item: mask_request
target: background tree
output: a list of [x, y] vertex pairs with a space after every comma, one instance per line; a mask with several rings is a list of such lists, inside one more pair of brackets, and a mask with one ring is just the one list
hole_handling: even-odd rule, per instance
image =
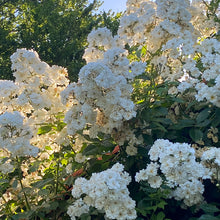
[[0, 30], [0, 77], [3, 79], [13, 79], [12, 73], [10, 67], [11, 65], [9, 57], [15, 52], [17, 48], [22, 48], [33, 49], [38, 52], [41, 59], [51, 65], [56, 64], [67, 68], [68, 70], [70, 80], [73, 81], [77, 80], [79, 69], [86, 63], [82, 58], [86, 44], [87, 36], [94, 27], [106, 26], [116, 33], [119, 23], [120, 14], [115, 15], [111, 13], [95, 13], [95, 12], [101, 4], [100, 1], [95, 0], [89, 4], [88, 0], [34, 0], [30, 1], [26, 0], [18, 0], [16, 1], [2, 1], [0, 4], [0, 15], [1, 19]]
[[4, 1], [2, 0], [0, 4], [0, 20], [1, 18], [0, 27], [0, 78], [6, 78], [11, 79], [12, 75], [10, 69], [11, 64], [10, 60], [10, 56], [16, 49], [19, 44], [17, 40], [16, 41], [17, 36], [16, 29], [16, 20], [17, 20], [15, 15], [16, 13], [16, 9], [15, 5], [19, 2], [15, 0], [13, 4], [12, 1]]

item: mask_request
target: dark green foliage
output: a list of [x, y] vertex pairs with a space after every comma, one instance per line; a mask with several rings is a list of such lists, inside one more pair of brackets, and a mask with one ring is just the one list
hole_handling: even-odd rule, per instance
[[15, 52], [17, 48], [25, 48], [35, 50], [39, 55], [41, 59], [51, 65], [57, 65], [62, 66], [68, 69], [69, 77], [71, 81], [77, 81], [79, 71], [82, 66], [85, 65], [85, 61], [82, 57], [87, 43], [87, 37], [91, 30], [100, 26], [106, 26], [112, 30], [114, 34], [117, 32], [120, 14], [114, 15], [109, 13], [95, 14], [95, 11], [101, 3], [96, 0], [89, 4], [88, 0], [50, 0], [32, 1], [26, 0], [24, 1], [18, 0], [16, 1], [3, 1], [0, 5], [0, 15], [1, 19], [0, 28], [0, 79], [13, 79], [11, 68], [10, 56]]

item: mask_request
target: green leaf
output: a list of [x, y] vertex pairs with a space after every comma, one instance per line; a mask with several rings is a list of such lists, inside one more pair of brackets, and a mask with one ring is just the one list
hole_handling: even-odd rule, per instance
[[49, 184], [52, 184], [54, 180], [52, 178], [48, 178], [44, 180], [41, 180], [32, 184], [33, 187], [40, 189]]
[[217, 127], [220, 123], [220, 109], [218, 108], [215, 112], [215, 116], [213, 120], [212, 121], [212, 125], [213, 127]]
[[196, 141], [194, 142], [201, 140], [203, 137], [203, 132], [202, 131], [198, 129], [192, 128], [191, 130], [190, 128], [189, 134], [193, 141]]
[[68, 160], [66, 159], [62, 159], [61, 162], [62, 165], [67, 165], [68, 164]]
[[187, 110], [188, 110], [194, 105], [198, 103], [197, 101], [192, 101], [194, 102], [189, 103], [186, 109]]
[[167, 94], [167, 88], [157, 88], [156, 92], [159, 96], [163, 96], [163, 95]]
[[147, 148], [139, 146], [138, 149], [138, 155], [145, 157], [149, 157], [148, 153], [149, 151]]
[[152, 112], [154, 116], [165, 116], [169, 113], [168, 112], [167, 108], [163, 107], [158, 107], [160, 108], [156, 108], [152, 110], [154, 112]]
[[54, 150], [49, 146], [45, 146], [45, 150]]
[[208, 108], [205, 109], [198, 114], [196, 120], [197, 123], [201, 123], [202, 122], [209, 117], [210, 113], [210, 109]]
[[6, 183], [9, 183], [9, 181], [5, 179], [1, 179], [0, 177], [0, 185], [2, 185]]
[[36, 134], [40, 135], [45, 134], [51, 131], [52, 127], [47, 125], [48, 126], [43, 126], [38, 129], [38, 133]]
[[62, 122], [59, 122], [57, 125], [57, 130], [60, 131], [66, 126], [66, 123]]
[[146, 210], [146, 208], [150, 206], [151, 203], [149, 199], [149, 201], [146, 199], [142, 199], [144, 200], [139, 201], [137, 207], [138, 209], [142, 210]]
[[158, 207], [156, 206], [149, 206], [144, 208], [146, 209], [144, 210], [153, 210], [155, 212], [156, 211]]
[[136, 208], [136, 211], [142, 215], [145, 216], [147, 215], [147, 211], [145, 210], [141, 210], [143, 209]]
[[35, 172], [37, 171], [40, 165], [40, 161], [36, 161], [36, 163], [35, 161], [31, 167], [30, 165], [29, 171], [30, 173]]
[[178, 124], [173, 125], [172, 128], [174, 129], [178, 129], [178, 130], [188, 127], [192, 127], [194, 124], [194, 120], [190, 119], [182, 119], [184, 120], [180, 120], [179, 119]]
[[64, 119], [65, 117], [65, 115], [61, 112], [59, 113], [55, 116], [55, 118], [60, 119]]
[[157, 220], [163, 220], [165, 218], [165, 214], [163, 212], [159, 212], [156, 217]]
[[185, 103], [185, 101], [179, 98], [173, 97], [172, 98], [173, 103], [174, 102], [181, 103]]
[[91, 144], [90, 144], [83, 150], [82, 154], [85, 155], [95, 155], [100, 153], [100, 150], [98, 146]]
[[141, 50], [141, 55], [144, 56], [146, 55], [147, 49], [147, 48], [143, 46]]
[[50, 204], [50, 208], [51, 210], [55, 210], [59, 205], [59, 203], [57, 202], [51, 202]]
[[45, 214], [46, 213], [41, 212], [37, 212], [37, 216], [41, 218], [43, 219], [41, 220], [44, 220]]
[[80, 216], [80, 220], [91, 220], [91, 216], [90, 215], [86, 213], [85, 215], [85, 213]]
[[19, 182], [15, 179], [12, 184], [12, 186], [15, 190], [17, 187], [18, 183]]
[[158, 122], [169, 125], [173, 122], [169, 119], [167, 118], [153, 118], [152, 121], [157, 122]]
[[208, 213], [212, 214], [216, 212], [220, 211], [220, 209], [215, 206], [216, 205], [208, 204], [204, 204], [199, 207], [206, 213]]
[[164, 209], [165, 205], [167, 205], [167, 202], [163, 201], [162, 201], [158, 204], [157, 205], [158, 207]]
[[20, 213], [13, 216], [12, 217], [13, 220], [17, 220], [26, 219], [32, 219], [30, 218], [31, 216], [31, 215], [35, 212], [31, 210], [29, 211], [28, 211], [24, 213]]
[[39, 189], [38, 195], [41, 196], [48, 196], [50, 193], [51, 192], [47, 189], [41, 189], [40, 191]]
[[219, 218], [212, 215], [206, 214], [202, 215], [198, 220], [219, 220]]
[[199, 128], [206, 127], [212, 122], [212, 121], [208, 119], [204, 120], [204, 121], [200, 123], [195, 125], [195, 127], [201, 127]]
[[164, 132], [167, 132], [166, 128], [159, 123], [157, 122], [153, 122], [152, 124], [152, 128], [156, 130], [156, 129], [160, 130]]

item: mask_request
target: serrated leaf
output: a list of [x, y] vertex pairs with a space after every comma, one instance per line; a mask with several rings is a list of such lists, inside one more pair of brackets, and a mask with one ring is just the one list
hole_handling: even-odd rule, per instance
[[189, 134], [193, 141], [196, 141], [194, 142], [201, 140], [203, 137], [203, 132], [202, 131], [198, 129], [192, 128], [191, 130], [190, 128]]
[[167, 205], [167, 202], [163, 201], [162, 201], [158, 204], [157, 205], [158, 207], [164, 209], [165, 205]]
[[45, 150], [54, 150], [49, 146], [45, 146]]
[[156, 206], [149, 206], [145, 207], [145, 210], [153, 210], [155, 212], [156, 211], [158, 207]]
[[159, 212], [156, 217], [157, 220], [163, 220], [165, 216], [166, 215], [162, 212]]
[[140, 213], [141, 215], [146, 216], [147, 215], [147, 211], [145, 210], [141, 210], [143, 209], [136, 208], [136, 211]]
[[52, 127], [47, 125], [48, 126], [43, 126], [38, 129], [38, 133], [36, 134], [40, 135], [45, 134], [51, 131]]
[[64, 159], [62, 159], [61, 162], [62, 165], [67, 165], [68, 164], [68, 160]]

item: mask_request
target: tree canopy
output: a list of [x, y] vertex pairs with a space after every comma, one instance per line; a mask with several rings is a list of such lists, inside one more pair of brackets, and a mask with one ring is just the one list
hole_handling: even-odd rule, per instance
[[108, 13], [95, 13], [95, 12], [101, 4], [99, 1], [95, 0], [91, 3], [86, 0], [17, 0], [13, 1], [1, 1], [0, 6], [0, 16], [1, 20], [0, 27], [0, 77], [3, 79], [13, 79], [12, 73], [10, 67], [11, 66], [10, 57], [16, 50], [18, 48], [25, 48], [37, 51], [41, 59], [51, 65], [54, 64], [66, 67], [69, 73], [69, 77], [71, 81], [76, 80], [80, 69], [85, 63], [82, 57], [86, 43], [87, 36], [93, 28], [100, 26], [106, 26], [116, 32], [118, 27], [119, 19], [120, 14], [116, 15]]

